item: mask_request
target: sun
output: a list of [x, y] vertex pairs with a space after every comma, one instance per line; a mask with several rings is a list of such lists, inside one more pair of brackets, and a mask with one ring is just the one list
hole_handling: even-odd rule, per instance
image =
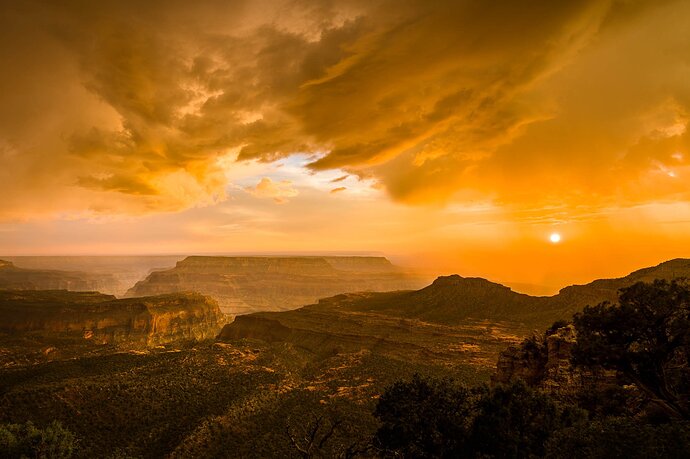
[[561, 235], [558, 233], [554, 232], [549, 236], [549, 240], [553, 243], [555, 244], [560, 242], [561, 240]]

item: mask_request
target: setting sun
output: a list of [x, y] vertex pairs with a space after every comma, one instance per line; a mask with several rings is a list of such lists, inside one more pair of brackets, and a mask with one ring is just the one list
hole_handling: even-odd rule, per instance
[[553, 243], [555, 244], [560, 242], [561, 240], [561, 235], [558, 233], [553, 233], [549, 236], [549, 240]]

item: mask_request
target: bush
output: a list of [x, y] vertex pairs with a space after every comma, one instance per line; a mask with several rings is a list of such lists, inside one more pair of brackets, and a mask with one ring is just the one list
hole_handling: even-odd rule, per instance
[[397, 382], [382, 395], [374, 415], [382, 422], [373, 442], [382, 450], [384, 455], [421, 458], [432, 457], [512, 457], [517, 458], [543, 455], [545, 442], [553, 432], [585, 421], [584, 412], [576, 408], [562, 407], [547, 395], [520, 382], [490, 389], [485, 386], [471, 389], [455, 385], [452, 381], [427, 379], [416, 376], [409, 382]]
[[470, 389], [457, 385], [450, 379], [441, 379], [423, 378], [415, 374], [410, 382], [397, 382], [387, 389], [378, 402], [374, 414], [382, 423], [374, 438], [374, 445], [382, 451], [383, 455], [424, 458], [429, 457], [456, 457], [461, 455], [469, 435], [477, 401], [485, 388]]
[[470, 449], [477, 454], [495, 457], [527, 458], [534, 456], [544, 456], [544, 444], [552, 434], [560, 429], [581, 424], [586, 418], [585, 412], [574, 407], [560, 405], [545, 393], [531, 388], [521, 381], [506, 386], [498, 386], [489, 391], [479, 402], [477, 414], [473, 421]]
[[77, 442], [73, 434], [68, 430], [63, 428], [59, 422], [54, 421], [43, 429], [38, 428], [30, 421], [23, 424], [0, 424], [0, 456], [4, 458], [18, 458], [29, 457], [41, 459], [60, 459], [72, 457], [76, 449]]
[[690, 423], [673, 423], [658, 425], [645, 424], [631, 418], [609, 418], [590, 423], [585, 426], [564, 429], [556, 433], [547, 441], [545, 449], [546, 457], [553, 459], [577, 459], [581, 458], [604, 459], [624, 458], [629, 459], [650, 459], [657, 458], [682, 459], [690, 457]]

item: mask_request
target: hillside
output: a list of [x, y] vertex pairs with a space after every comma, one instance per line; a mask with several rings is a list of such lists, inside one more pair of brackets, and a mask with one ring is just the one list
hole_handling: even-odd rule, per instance
[[663, 279], [670, 280], [678, 278], [690, 278], [690, 259], [679, 258], [663, 262], [658, 265], [637, 270], [621, 278], [605, 279], [596, 280], [588, 284], [568, 286], [563, 289], [550, 300], [551, 309], [561, 311], [567, 318], [587, 305], [593, 305], [603, 301], [614, 302], [617, 298], [618, 290], [638, 282], [650, 282], [656, 279]]
[[128, 291], [127, 296], [139, 296], [186, 291], [195, 291], [217, 299], [224, 313], [236, 315], [260, 311], [278, 311], [294, 309], [322, 298], [340, 293], [355, 291], [385, 291], [418, 288], [426, 283], [424, 279], [401, 270], [382, 257], [209, 257], [191, 256], [181, 261], [172, 269], [153, 272]]

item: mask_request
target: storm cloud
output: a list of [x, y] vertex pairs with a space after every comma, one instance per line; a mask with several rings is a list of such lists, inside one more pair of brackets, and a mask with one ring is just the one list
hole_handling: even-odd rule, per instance
[[484, 199], [505, 207], [564, 206], [570, 208], [688, 199], [690, 82], [690, 3], [681, 1], [384, 1], [236, 1], [215, 2], [41, 1], [4, 2], [1, 22], [0, 79], [0, 192], [4, 197], [0, 218], [9, 220], [53, 214], [149, 214], [209, 205], [226, 200], [227, 169], [237, 161], [271, 162], [298, 153], [314, 156], [307, 168], [313, 171], [336, 169], [377, 182], [392, 200], [415, 204], [460, 203]]

